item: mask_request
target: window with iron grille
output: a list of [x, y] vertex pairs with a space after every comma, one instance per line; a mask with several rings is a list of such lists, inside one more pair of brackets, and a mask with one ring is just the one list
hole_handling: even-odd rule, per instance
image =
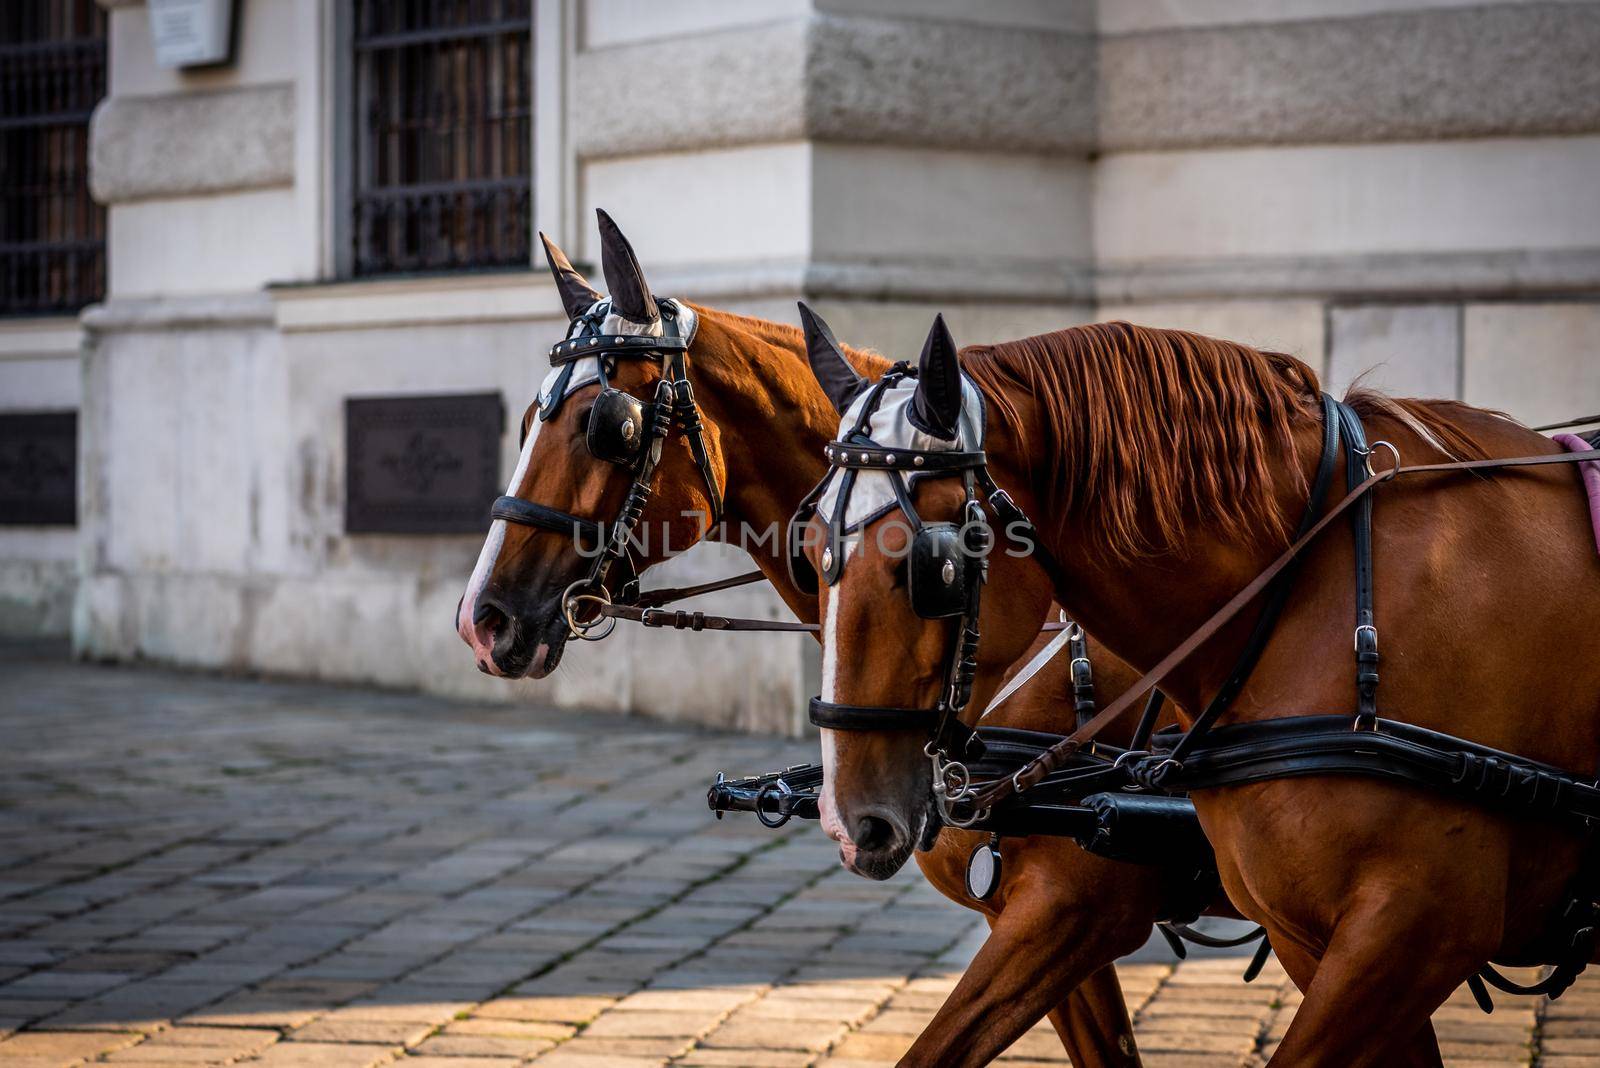
[[357, 275], [528, 265], [530, 261], [532, 130], [532, 0], [355, 0], [352, 25], [354, 130], [351, 270]]
[[0, 0], [0, 315], [72, 313], [105, 295], [105, 212], [90, 196], [88, 185], [88, 123], [92, 110], [104, 95], [106, 79], [106, 16], [94, 0]]

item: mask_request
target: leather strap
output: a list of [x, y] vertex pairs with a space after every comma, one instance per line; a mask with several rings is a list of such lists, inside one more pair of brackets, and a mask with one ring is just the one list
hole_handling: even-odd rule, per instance
[[763, 581], [767, 578], [760, 569], [687, 587], [677, 587], [661, 588], [644, 592], [629, 602], [632, 606], [643, 609], [660, 607], [673, 602], [705, 594], [727, 590]]
[[1069, 667], [1073, 690], [1075, 721], [1080, 725], [1092, 718], [1096, 707], [1093, 673], [1088, 653], [1087, 638], [1082, 629], [1068, 631], [1071, 656]]
[[1600, 414], [1548, 424], [1531, 428], [1536, 431], [1541, 432], [1560, 429], [1600, 424]]
[[[1267, 600], [1230, 674], [1175, 748], [1169, 759], [1180, 762], [1184, 756], [1228, 710], [1252, 674], [1288, 601], [1297, 566], [1290, 566], [1268, 587]], [[1318, 507], [1330, 484], [1338, 449], [1341, 421], [1338, 403], [1327, 392], [1321, 395], [1323, 414], [1323, 438], [1318, 466], [1311, 485], [1306, 506], [1296, 530], [1297, 536], [1304, 535], [1315, 519]]]
[[602, 544], [603, 534], [599, 523], [538, 503], [511, 496], [500, 496], [491, 504], [490, 520], [502, 520], [586, 539], [597, 548]]
[[823, 729], [854, 731], [912, 730], [927, 733], [931, 710], [926, 707], [910, 708], [894, 706], [850, 705], [823, 701], [820, 696], [811, 698], [808, 707], [809, 720], [814, 725]]
[[550, 350], [549, 358], [552, 365], [557, 366], [588, 357], [620, 354], [629, 358], [671, 352], [680, 352], [687, 349], [689, 342], [687, 338], [679, 336], [621, 335], [596, 335], [578, 337], [556, 343]]
[[634, 621], [647, 627], [699, 631], [786, 632], [816, 632], [819, 625], [799, 622], [722, 616], [696, 611], [672, 610], [657, 608], [643, 608], [631, 605], [609, 603], [601, 605], [599, 611], [602, 616]]
[[849, 469], [886, 469], [910, 473], [959, 470], [980, 468], [985, 465], [985, 452], [979, 451], [925, 452], [903, 449], [896, 449], [847, 441], [831, 443], [823, 450], [831, 465]]
[[1574, 463], [1600, 459], [1600, 449], [1581, 452], [1449, 462], [1398, 467], [1373, 474], [1347, 493], [1305, 533], [1148, 672], [1096, 716], [1013, 775], [979, 792], [971, 803], [976, 810], [988, 809], [1035, 785], [1113, 723], [1122, 718], [1148, 690], [1157, 685], [1234, 618], [1307, 549], [1328, 527], [1376, 486], [1402, 476], [1467, 472]]
[[[1378, 634], [1375, 623], [1372, 519], [1374, 498], [1369, 494], [1355, 506], [1352, 516], [1355, 576], [1356, 622], [1353, 641], [1356, 663], [1357, 701], [1356, 727], [1369, 728], [1375, 724], [1377, 715], [1376, 693], [1379, 680]], [[1370, 453], [1359, 416], [1347, 405], [1339, 404], [1338, 412], [1346, 440], [1346, 490], [1352, 489], [1361, 481]]]

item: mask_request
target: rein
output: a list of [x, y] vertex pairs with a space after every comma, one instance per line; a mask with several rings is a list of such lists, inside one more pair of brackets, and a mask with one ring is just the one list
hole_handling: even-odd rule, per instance
[[1144, 694], [1155, 687], [1235, 617], [1303, 554], [1332, 523], [1382, 484], [1402, 476], [1480, 471], [1600, 460], [1600, 449], [1557, 454], [1447, 462], [1403, 466], [1394, 447], [1387, 446], [1397, 459], [1394, 468], [1371, 474], [1353, 488], [1249, 583], [1133, 685], [1099, 713], [1009, 777], [995, 781], [967, 798], [975, 812], [982, 812], [1032, 788], [1109, 727], [1129, 713]]

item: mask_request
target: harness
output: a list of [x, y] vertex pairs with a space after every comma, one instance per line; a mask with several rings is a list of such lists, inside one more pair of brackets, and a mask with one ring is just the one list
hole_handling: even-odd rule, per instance
[[[1379, 654], [1373, 584], [1373, 488], [1397, 477], [1600, 460], [1600, 450], [1404, 466], [1397, 449], [1385, 440], [1369, 446], [1357, 411], [1325, 394], [1322, 398], [1323, 442], [1307, 505], [1290, 547], [1167, 657], [1103, 711], [1096, 714], [1074, 663], [1075, 730], [1005, 775], [974, 775], [985, 746], [960, 720], [976, 669], [979, 603], [988, 568], [985, 556], [964, 576], [957, 607], [961, 633], [946, 663], [946, 686], [934, 708], [864, 707], [811, 699], [811, 724], [846, 731], [924, 729], [933, 770], [933, 797], [942, 819], [958, 828], [988, 828], [1049, 803], [1060, 772], [1101, 782], [1098, 772], [1076, 772], [1085, 758], [1120, 777], [1108, 798], [1123, 790], [1171, 793], [1301, 775], [1355, 774], [1408, 783], [1515, 814], [1562, 823], [1592, 836], [1600, 825], [1600, 782], [1555, 767], [1378, 715]], [[1302, 554], [1340, 516], [1347, 516], [1355, 545], [1355, 712], [1345, 716], [1294, 716], [1226, 727], [1216, 726], [1250, 678], [1285, 607]], [[897, 506], [914, 530], [908, 580], [926, 583], [944, 545], [967, 545], [964, 538], [933, 539], [933, 530], [956, 525], [926, 523], [916, 511], [902, 471], [963, 478], [963, 530], [982, 523], [982, 553], [993, 544], [979, 490], [1012, 532], [1024, 528], [1042, 551], [1034, 526], [990, 476], [982, 448], [919, 451], [881, 449], [863, 430], [889, 384], [879, 381], [853, 425], [827, 452], [831, 470], [797, 512], [797, 523], [811, 516], [830, 479], [843, 478], [822, 561], [822, 578], [832, 586], [843, 571], [842, 520], [856, 471], [888, 469]], [[1488, 985], [1512, 993], [1557, 996], [1574, 982], [1600, 946], [1600, 852], [1591, 843], [1557, 914], [1528, 961], [1555, 964], [1539, 984], [1518, 986], [1487, 963], [1469, 982], [1481, 1008], [1492, 1010]], [[1189, 730], [1152, 738], [1161, 699], [1157, 684], [1259, 596], [1267, 598], [1234, 667]], [[1150, 692], [1130, 750], [1116, 751], [1095, 738]], [[1340, 449], [1346, 466], [1346, 495], [1320, 513]], [[992, 843], [971, 866], [998, 882], [998, 851]], [[941, 618], [948, 601], [918, 600], [913, 585], [912, 604], [919, 617]], [[1375, 473], [1370, 457], [1382, 448], [1395, 462]], [[1043, 552], [1040, 563], [1058, 581], [1062, 570]], [[895, 365], [893, 382], [915, 375], [908, 365]]]
[[[1086, 851], [1116, 861], [1160, 867], [1166, 875], [1155, 925], [1178, 957], [1186, 957], [1185, 942], [1218, 949], [1260, 942], [1243, 975], [1247, 983], [1258, 975], [1271, 949], [1260, 926], [1233, 938], [1218, 938], [1190, 926], [1222, 891], [1213, 853], [1188, 798], [1129, 793], [1115, 788], [1116, 770], [1105, 760], [1081, 753], [1070, 766], [1059, 770], [1024, 804], [994, 812], [971, 828], [991, 836], [969, 856], [966, 878], [969, 896], [979, 901], [989, 898], [1001, 883], [1002, 838], [1040, 835], [1071, 838]], [[734, 779], [718, 774], [707, 793], [708, 806], [720, 820], [726, 812], [750, 812], [767, 828], [780, 828], [793, 819], [819, 819], [819, 796], [825, 774], [821, 764], [794, 765], [777, 772]], [[975, 779], [1005, 777], [1060, 739], [1060, 734], [988, 726], [977, 729], [986, 752], [970, 766]]]
[[[490, 509], [491, 518], [572, 536], [580, 547], [586, 542], [596, 550], [588, 573], [563, 591], [563, 611], [573, 635], [595, 641], [609, 634], [617, 618], [603, 612], [579, 619], [580, 605], [610, 606], [612, 596], [605, 583], [614, 564], [628, 559], [631, 572], [622, 589], [621, 600], [638, 600], [637, 573], [632, 567], [629, 547], [640, 518], [653, 493], [653, 478], [667, 435], [675, 428], [683, 433], [710, 496], [709, 530], [722, 522], [723, 497], [706, 443], [704, 427], [687, 373], [687, 350], [693, 338], [694, 318], [674, 300], [656, 300], [664, 333], [660, 336], [599, 333], [611, 310], [610, 300], [600, 300], [573, 322], [567, 337], [550, 349], [550, 362], [557, 372], [537, 411], [540, 422], [550, 421], [574, 389], [573, 378], [581, 362], [593, 358], [600, 391], [588, 415], [585, 444], [594, 458], [629, 470], [632, 479], [618, 514], [609, 524], [510, 495], [497, 497]], [[621, 360], [647, 360], [661, 363], [662, 374], [649, 404], [610, 384]]]
[[[955, 619], [957, 640], [946, 663], [939, 696], [932, 707], [856, 705], [811, 698], [809, 720], [820, 728], [851, 731], [918, 730], [929, 733], [925, 752], [935, 764], [935, 797], [943, 797], [947, 787], [957, 795], [969, 788], [972, 775], [961, 759], [974, 760], [983, 754], [983, 743], [960, 718], [970, 699], [977, 666], [981, 596], [994, 539], [984, 500], [1008, 526], [1023, 514], [989, 476], [979, 428], [968, 428], [977, 435], [976, 447], [929, 450], [885, 446], [870, 438], [869, 425], [888, 391], [917, 376], [908, 363], [897, 363], [865, 393], [851, 427], [824, 450], [831, 466], [828, 473], [801, 503], [790, 523], [791, 569], [795, 569], [795, 533], [807, 526], [836, 477], [839, 481], [832, 514], [825, 517], [827, 533], [821, 557], [821, 580], [830, 586], [840, 580], [850, 548], [846, 542], [850, 499], [860, 472], [875, 471], [888, 477], [896, 508], [912, 528], [906, 576], [912, 608], [921, 619]], [[964, 493], [960, 522], [929, 522], [919, 514], [912, 499], [911, 478], [959, 477]]]

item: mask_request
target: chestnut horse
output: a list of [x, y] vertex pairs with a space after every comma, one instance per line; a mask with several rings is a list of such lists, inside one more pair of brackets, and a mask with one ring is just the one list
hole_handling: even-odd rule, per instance
[[[992, 933], [953, 993], [908, 1054], [904, 1064], [983, 1064], [991, 1060], [1047, 1013], [1076, 1065], [1137, 1065], [1139, 1061], [1112, 960], [1142, 945], [1162, 905], [1179, 891], [1159, 869], [1111, 861], [1084, 852], [1066, 838], [1007, 839], [1001, 886], [985, 903], [972, 900], [965, 889], [965, 859], [986, 836], [948, 829], [917, 860], [932, 883], [951, 900], [985, 913]], [[697, 401], [702, 409], [728, 528], [762, 531], [787, 522], [801, 498], [826, 471], [823, 450], [839, 418], [808, 367], [806, 338], [792, 327], [694, 306], [699, 328], [688, 355]], [[559, 599], [587, 565], [566, 535], [495, 521], [460, 608], [457, 626], [483, 670], [502, 676], [545, 675], [557, 665], [567, 635]], [[624, 471], [587, 455], [586, 420], [597, 386], [580, 388], [542, 428], [534, 405], [523, 415], [524, 447], [508, 493], [590, 517], [614, 516], [627, 479]], [[701, 535], [701, 526], [681, 518], [681, 511], [707, 512], [702, 478], [680, 437], [668, 437], [646, 520], [674, 527], [672, 545], [684, 549]], [[989, 716], [993, 725], [1042, 730], [1071, 689], [1067, 663], [1058, 658]], [[614, 307], [643, 319], [653, 304], [633, 252], [608, 218], [601, 215], [604, 262]], [[1006, 579], [1020, 594], [1003, 605], [1017, 635], [1018, 659], [1035, 636], [1050, 600], [1031, 561], [1014, 561], [1019, 573]], [[817, 597], [796, 588], [777, 544], [744, 544], [790, 608], [804, 620], [817, 620]], [[547, 239], [546, 252], [570, 316], [578, 317], [603, 298]], [[1135, 680], [1131, 669], [1096, 647], [1094, 665], [1098, 697], [1109, 701]], [[653, 395], [659, 368], [640, 360], [619, 366], [611, 382], [644, 399]], [[848, 350], [848, 359], [865, 374], [878, 375], [888, 364], [870, 353]], [[995, 691], [1007, 664], [987, 664], [979, 697]], [[765, 461], [772, 454], [789, 458], [783, 466]], [[1214, 910], [1232, 915], [1224, 900]]]
[[[925, 347], [914, 400], [946, 427], [959, 417], [963, 377], [983, 398], [990, 470], [1036, 524], [1057, 565], [1055, 595], [1075, 619], [1142, 671], [1156, 664], [1285, 549], [1323, 447], [1317, 375], [1294, 358], [1186, 333], [1109, 322], [957, 353], [940, 319]], [[1526, 960], [1576, 873], [1587, 842], [1568, 829], [1503, 815], [1412, 786], [1372, 778], [1315, 776], [1198, 791], [1194, 798], [1233, 903], [1263, 926], [1305, 1000], [1272, 1063], [1337, 1066], [1441, 1063], [1430, 1014], [1489, 959]], [[1600, 760], [1600, 571], [1578, 473], [1563, 466], [1394, 481], [1376, 496], [1376, 602], [1386, 667], [1378, 702], [1387, 715], [1591, 776]], [[932, 702], [952, 638], [948, 623], [916, 617], [901, 586], [901, 563], [871, 535], [858, 538], [836, 585], [820, 592], [826, 627], [825, 696], [840, 703], [916, 706]], [[1336, 528], [1305, 553], [1289, 605], [1229, 717], [1233, 722], [1355, 711], [1353, 539]], [[1556, 453], [1557, 445], [1503, 416], [1455, 402], [1396, 400], [1358, 389], [1347, 398], [1374, 437], [1393, 444], [1405, 461]], [[841, 811], [886, 811], [911, 826], [930, 802], [924, 739], [860, 733], [836, 750], [831, 785]], [[1204, 708], [1248, 641], [1249, 613], [1223, 628], [1161, 686], [1184, 708]], [[912, 499], [924, 522], [957, 520], [965, 495], [956, 478], [923, 479]], [[984, 635], [1001, 659], [1026, 645], [1026, 635], [994, 633], [986, 611]]]

